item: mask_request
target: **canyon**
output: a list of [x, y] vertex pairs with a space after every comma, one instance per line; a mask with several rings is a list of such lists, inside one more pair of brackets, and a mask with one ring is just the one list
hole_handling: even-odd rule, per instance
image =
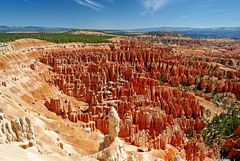
[[[11, 133], [0, 134], [0, 152], [7, 146], [32, 156], [28, 158], [20, 157], [24, 160], [31, 160], [31, 157], [41, 160], [91, 160], [107, 160], [112, 161], [123, 160], [161, 160], [172, 161], [176, 160], [199, 161], [215, 160], [220, 158], [222, 149], [226, 149], [226, 154], [230, 159], [239, 158], [239, 127], [235, 131], [233, 137], [226, 140], [221, 140], [222, 147], [217, 144], [207, 145], [202, 134], [211, 120], [222, 113], [227, 113], [227, 109], [214, 105], [215, 97], [227, 94], [231, 96], [232, 102], [238, 102], [240, 98], [240, 50], [238, 41], [222, 40], [207, 40], [183, 39], [171, 40], [171, 45], [166, 45], [162, 43], [148, 43], [148, 37], [136, 39], [125, 39], [115, 43], [95, 44], [72, 43], [62, 44], [55, 44], [38, 40], [18, 40], [4, 47], [4, 54], [0, 55], [0, 101], [0, 111], [5, 114], [0, 114], [0, 128], [6, 127]], [[17, 135], [26, 136], [28, 141], [23, 143]], [[16, 123], [3, 120], [21, 117]]]

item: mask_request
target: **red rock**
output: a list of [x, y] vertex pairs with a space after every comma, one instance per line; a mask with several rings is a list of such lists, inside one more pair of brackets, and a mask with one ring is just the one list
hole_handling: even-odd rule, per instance
[[[56, 75], [50, 81], [61, 89], [64, 93], [89, 104], [89, 108], [85, 111], [83, 111], [69, 103], [66, 104], [59, 99], [47, 101], [45, 105], [51, 111], [73, 122], [81, 121], [81, 125], [85, 128], [98, 129], [104, 134], [108, 134], [108, 114], [110, 107], [115, 107], [122, 121], [120, 127], [120, 136], [132, 144], [144, 147], [149, 150], [153, 148], [160, 149], [165, 149], [167, 144], [171, 144], [177, 147], [181, 148], [185, 147], [187, 160], [202, 160], [208, 155], [215, 155], [214, 149], [210, 149], [209, 154], [202, 144], [202, 138], [198, 136], [205, 126], [203, 119], [203, 115], [204, 107], [199, 105], [194, 96], [186, 92], [182, 92], [177, 88], [172, 88], [167, 86], [176, 87], [180, 85], [199, 85], [201, 75], [209, 76], [210, 65], [202, 61], [192, 61], [184, 59], [169, 48], [157, 46], [142, 45], [136, 42], [121, 41], [119, 45], [110, 45], [110, 49], [64, 49], [60, 51], [51, 51], [42, 54], [41, 62], [52, 67]], [[214, 91], [215, 87], [212, 80], [208, 85], [204, 78], [200, 85], [202, 89], [206, 89], [210, 92]], [[231, 92], [236, 93], [240, 91], [240, 87], [231, 82], [228, 88]], [[187, 139], [187, 134], [192, 127], [197, 136], [191, 140]], [[216, 88], [217, 92], [225, 92], [225, 84], [219, 83]], [[159, 78], [166, 81], [164, 85], [160, 83]], [[200, 96], [208, 98], [202, 93], [195, 93]], [[217, 75], [217, 70], [211, 75]], [[172, 152], [169, 152], [168, 156], [172, 156]]]
[[238, 127], [235, 131], [235, 136], [236, 134], [239, 138], [240, 136], [240, 127]]
[[232, 160], [240, 160], [240, 149], [238, 149], [232, 148], [229, 153], [228, 156], [229, 159]]
[[215, 90], [215, 86], [213, 81], [211, 81], [208, 86], [207, 91], [209, 92], [213, 92]]
[[202, 90], [206, 89], [207, 85], [205, 78], [204, 80], [203, 78], [201, 84], [201, 88]]

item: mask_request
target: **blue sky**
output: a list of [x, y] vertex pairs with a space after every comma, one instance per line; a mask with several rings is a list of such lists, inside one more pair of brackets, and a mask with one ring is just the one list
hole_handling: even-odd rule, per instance
[[35, 26], [68, 27], [85, 28], [108, 29], [127, 29], [151, 27], [231, 27], [240, 26], [240, 0], [0, 0], [0, 25], [19, 26]]

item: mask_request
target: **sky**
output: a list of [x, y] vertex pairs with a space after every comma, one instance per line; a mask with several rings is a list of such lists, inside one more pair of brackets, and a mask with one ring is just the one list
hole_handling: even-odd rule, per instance
[[240, 0], [0, 0], [0, 25], [17, 26], [35, 26], [58, 27], [66, 27], [87, 29], [130, 29], [154, 27], [240, 27]]

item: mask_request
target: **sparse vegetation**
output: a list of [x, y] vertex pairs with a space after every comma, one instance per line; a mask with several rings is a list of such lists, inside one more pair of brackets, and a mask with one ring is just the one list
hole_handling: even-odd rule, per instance
[[160, 76], [159, 81], [161, 84], [165, 83], [165, 82], [164, 78], [161, 78]]
[[239, 65], [236, 70], [240, 72], [240, 65]]
[[190, 128], [187, 134], [188, 139], [189, 138], [191, 138], [195, 137], [194, 130], [191, 128]]
[[221, 115], [215, 117], [211, 122], [207, 123], [207, 127], [206, 128], [203, 132], [203, 137], [204, 139], [206, 144], [210, 146], [214, 144], [216, 144], [221, 145], [221, 141], [232, 136], [236, 128], [240, 126], [240, 102], [237, 100], [234, 101], [229, 98], [224, 92], [223, 94], [215, 95], [212, 98], [213, 103], [218, 107], [223, 109], [227, 112], [220, 114]]
[[240, 100], [239, 102], [236, 98], [235, 100], [229, 98], [226, 93], [221, 93], [223, 94], [216, 94], [212, 96], [212, 101], [216, 106], [225, 110], [229, 113], [236, 113], [240, 115]]
[[180, 86], [179, 84], [179, 90], [187, 92], [188, 91], [196, 90], [195, 89], [196, 86], [194, 85], [189, 86], [181, 84]]
[[206, 144], [210, 146], [214, 144], [216, 144], [221, 145], [221, 141], [222, 139], [230, 137], [234, 132], [237, 127], [240, 126], [240, 120], [239, 116], [235, 113], [229, 114], [228, 112], [227, 114], [223, 113], [218, 116], [217, 116], [209, 123], [208, 123], [206, 128], [203, 132], [203, 134], [202, 134]]
[[78, 42], [89, 43], [104, 43], [111, 42], [108, 40], [112, 37], [111, 36], [95, 35], [75, 35], [68, 33], [4, 33], [0, 34], [0, 42], [8, 42], [13, 41], [24, 38], [30, 38], [44, 40], [51, 42], [58, 43]]

